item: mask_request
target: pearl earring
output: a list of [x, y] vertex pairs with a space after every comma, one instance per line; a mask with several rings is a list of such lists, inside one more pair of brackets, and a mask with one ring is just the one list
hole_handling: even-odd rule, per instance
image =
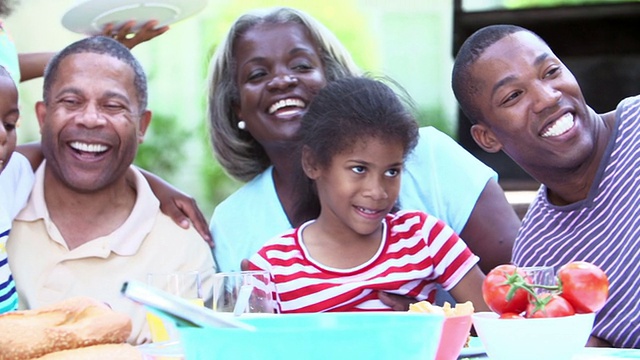
[[241, 120], [242, 121], [239, 121], [237, 125], [238, 129], [243, 130], [246, 128], [246, 124], [245, 121]]

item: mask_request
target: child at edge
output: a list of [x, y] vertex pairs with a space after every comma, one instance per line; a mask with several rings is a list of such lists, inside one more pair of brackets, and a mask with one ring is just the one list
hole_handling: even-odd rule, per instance
[[295, 223], [302, 225], [268, 241], [249, 261], [249, 270], [268, 270], [275, 284], [280, 312], [371, 311], [391, 310], [378, 299], [378, 292], [383, 291], [431, 302], [435, 301], [436, 283], [449, 291], [457, 302], [471, 301], [478, 312], [488, 309], [482, 298], [481, 288], [484, 277], [477, 264], [479, 260], [453, 230], [437, 218], [418, 211], [396, 211], [404, 160], [416, 144], [418, 137], [418, 124], [393, 89], [380, 81], [364, 77], [352, 77], [333, 82], [321, 90], [311, 103], [300, 124], [298, 154], [302, 160], [298, 170], [299, 190]]
[[12, 220], [26, 203], [34, 182], [34, 175], [29, 161], [22, 155], [14, 152], [17, 140], [17, 133], [16, 129], [19, 116], [18, 91], [15, 83], [10, 74], [4, 67], [0, 66], [0, 119], [1, 123], [0, 130], [0, 314], [15, 310], [18, 306], [18, 297], [7, 257], [6, 244], [10, 231]]

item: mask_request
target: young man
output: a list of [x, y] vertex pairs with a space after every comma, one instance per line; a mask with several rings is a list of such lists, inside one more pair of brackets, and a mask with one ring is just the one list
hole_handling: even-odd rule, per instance
[[575, 77], [539, 36], [523, 28], [507, 25], [494, 25], [479, 30], [464, 43], [455, 61], [452, 80], [454, 92], [463, 110], [474, 124], [471, 131], [475, 141], [487, 152], [503, 151], [543, 185], [524, 219], [514, 246], [513, 260], [518, 266], [550, 265], [556, 268], [573, 260], [584, 260], [598, 265], [608, 274], [611, 285], [608, 303], [597, 315], [589, 345], [640, 348], [640, 280], [637, 267], [640, 250], [640, 181], [637, 171], [640, 164], [640, 96], [622, 100], [616, 110], [600, 115], [587, 105]]

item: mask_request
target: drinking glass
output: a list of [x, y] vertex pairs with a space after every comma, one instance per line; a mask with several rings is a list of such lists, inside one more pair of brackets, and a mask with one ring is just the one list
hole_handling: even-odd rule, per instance
[[[190, 272], [151, 273], [147, 273], [147, 284], [171, 294], [188, 300], [200, 306], [204, 304], [201, 292], [201, 279], [200, 274], [195, 270]], [[147, 319], [150, 329], [152, 340], [154, 342], [178, 341], [178, 333], [173, 324], [166, 322], [161, 318], [151, 312], [147, 312]]]
[[[556, 280], [554, 268], [550, 266], [534, 266], [530, 267], [522, 267], [518, 269], [523, 271], [526, 277], [530, 279], [531, 283], [535, 285], [552, 286], [556, 286]], [[550, 290], [536, 287], [535, 290], [536, 294], [539, 295], [543, 293], [550, 292]]]
[[213, 310], [217, 312], [224, 312], [238, 316], [248, 313], [278, 313], [278, 308], [275, 299], [275, 286], [271, 280], [270, 275], [268, 271], [240, 271], [238, 272], [218, 273], [213, 275]]

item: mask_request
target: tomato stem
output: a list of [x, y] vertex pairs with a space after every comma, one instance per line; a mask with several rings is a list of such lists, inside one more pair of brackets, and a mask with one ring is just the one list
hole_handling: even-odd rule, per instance
[[546, 301], [540, 299], [536, 293], [535, 289], [541, 289], [548, 290], [551, 292], [561, 292], [561, 285], [550, 285], [534, 284], [528, 281], [529, 279], [516, 271], [512, 274], [504, 273], [506, 280], [503, 284], [511, 286], [506, 298], [509, 302], [513, 297], [518, 289], [522, 289], [528, 292], [532, 299], [532, 303], [536, 304], [536, 307], [540, 307], [544, 308]]

